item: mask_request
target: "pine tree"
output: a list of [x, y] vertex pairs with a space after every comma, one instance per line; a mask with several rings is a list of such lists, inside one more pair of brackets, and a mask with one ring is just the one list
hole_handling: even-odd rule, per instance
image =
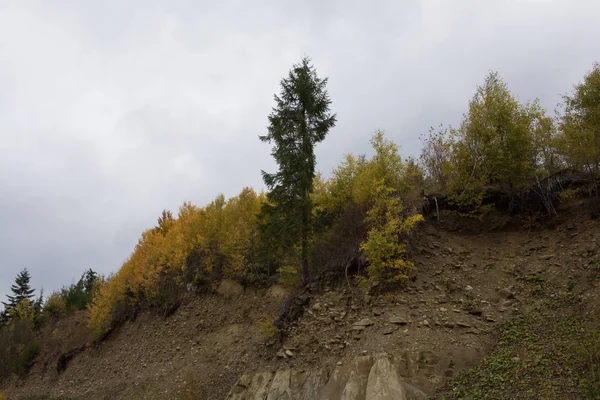
[[283, 246], [289, 248], [300, 243], [301, 249], [302, 274], [305, 282], [309, 279], [309, 262], [308, 247], [311, 228], [311, 217], [312, 205], [310, 197], [313, 187], [316, 162], [314, 151], [314, 146], [323, 140], [331, 128], [335, 126], [336, 116], [330, 113], [331, 100], [326, 90], [327, 78], [320, 79], [315, 69], [310, 63], [310, 59], [305, 57], [299, 64], [294, 65], [288, 76], [281, 81], [281, 90], [279, 95], [275, 95], [276, 106], [269, 116], [268, 134], [259, 138], [263, 142], [274, 143], [272, 154], [279, 166], [279, 170], [272, 174], [262, 171], [263, 179], [269, 190], [267, 202], [261, 211], [261, 218], [264, 224], [263, 233], [273, 238], [273, 234], [282, 240]]
[[30, 287], [30, 283], [31, 275], [25, 267], [16, 277], [15, 282], [11, 287], [12, 295], [7, 295], [8, 302], [1, 302], [4, 306], [5, 310], [4, 309], [5, 316], [9, 314], [10, 310], [14, 309], [20, 302], [26, 299], [30, 301], [34, 298], [34, 294], [35, 290]]

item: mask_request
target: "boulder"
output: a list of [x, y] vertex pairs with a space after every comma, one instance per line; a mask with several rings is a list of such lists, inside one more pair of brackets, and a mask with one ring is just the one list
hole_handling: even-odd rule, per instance
[[406, 400], [406, 393], [402, 383], [400, 381], [395, 367], [390, 362], [388, 357], [383, 354], [379, 354], [374, 357], [375, 359], [370, 371], [366, 388], [366, 394], [365, 398], [371, 400]]

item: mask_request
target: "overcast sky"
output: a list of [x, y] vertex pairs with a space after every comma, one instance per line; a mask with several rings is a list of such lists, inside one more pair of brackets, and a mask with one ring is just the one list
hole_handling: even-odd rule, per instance
[[0, 298], [4, 297], [19, 270], [26, 267], [32, 272], [34, 287], [49, 292], [71, 282], [88, 268], [104, 273], [115, 272], [131, 252], [142, 230], [152, 227], [163, 208], [175, 211], [186, 200], [202, 206], [220, 192], [230, 197], [246, 185], [261, 189], [260, 169], [274, 170], [269, 145], [260, 142], [280, 79], [305, 55], [311, 56], [320, 75], [330, 77], [329, 90], [339, 122], [317, 149], [318, 168], [327, 175], [346, 152], [367, 153], [369, 136], [378, 128], [402, 146], [403, 155], [419, 154], [419, 136], [434, 124], [457, 124], [478, 84], [482, 83], [489, 70], [497, 70], [520, 100], [538, 98], [552, 112], [561, 98], [600, 58], [600, 2], [594, 0], [466, 1], [429, 0], [401, 1], [310, 0], [306, 1], [78, 0], [0, 0]]

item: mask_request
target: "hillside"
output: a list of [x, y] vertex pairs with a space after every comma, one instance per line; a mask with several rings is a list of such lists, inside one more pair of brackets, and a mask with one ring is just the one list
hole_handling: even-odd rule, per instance
[[[596, 327], [599, 307], [600, 257], [598, 245], [600, 223], [590, 218], [589, 208], [578, 203], [562, 210], [559, 217], [539, 222], [539, 226], [524, 227], [522, 222], [497, 214], [483, 221], [443, 215], [439, 226], [434, 219], [420, 224], [410, 242], [408, 253], [419, 269], [407, 287], [386, 293], [372, 287], [368, 294], [343, 280], [313, 286], [301, 317], [291, 326], [281, 344], [261, 331], [256, 321], [277, 315], [287, 295], [280, 286], [258, 289], [223, 280], [216, 294], [189, 294], [184, 304], [172, 316], [164, 318], [145, 313], [126, 323], [101, 342], [74, 352], [63, 372], [57, 372], [57, 354], [41, 354], [27, 377], [11, 380], [3, 390], [10, 399], [224, 399], [231, 390], [230, 399], [257, 398], [257, 388], [249, 384], [257, 372], [265, 379], [264, 388], [276, 394], [282, 383], [272, 382], [275, 371], [289, 371], [290, 376], [322, 374], [317, 390], [332, 376], [343, 376], [343, 370], [360, 365], [360, 357], [387, 357], [409, 398], [424, 398], [428, 395], [449, 398], [462, 392], [509, 398], [586, 398], [591, 377], [586, 369], [585, 344]], [[331, 398], [340, 398], [341, 392], [329, 384]], [[66, 325], [57, 327], [53, 335], [59, 336], [68, 330]], [[78, 326], [77, 316], [64, 323]]]

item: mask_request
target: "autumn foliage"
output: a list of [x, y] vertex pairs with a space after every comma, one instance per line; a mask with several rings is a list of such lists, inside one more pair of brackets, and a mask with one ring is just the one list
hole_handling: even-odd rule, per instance
[[348, 154], [328, 178], [318, 173], [313, 179], [310, 197], [311, 210], [305, 244], [300, 245], [293, 234], [285, 235], [286, 219], [281, 216], [281, 224], [266, 220], [260, 210], [274, 206], [275, 199], [246, 187], [239, 195], [228, 199], [220, 195], [203, 208], [184, 202], [176, 216], [166, 211], [160, 216], [157, 226], [143, 232], [133, 252], [115, 275], [101, 279], [89, 309], [89, 324], [100, 335], [137, 310], [152, 309], [168, 312], [185, 286], [195, 289], [211, 287], [212, 283], [225, 277], [248, 283], [261, 277], [278, 275], [286, 286], [291, 287], [299, 283], [308, 250], [310, 272], [325, 272], [340, 276], [352, 265], [356, 268], [350, 272], [362, 283], [378, 282], [393, 285], [404, 282], [415, 267], [406, 255], [406, 244], [414, 228], [421, 219], [421, 190], [440, 192], [461, 208], [476, 213], [484, 213], [483, 200], [490, 188], [500, 190], [515, 196], [534, 182], [567, 167], [582, 169], [597, 177], [600, 143], [597, 139], [599, 78], [597, 64], [570, 96], [565, 96], [566, 108], [557, 118], [550, 117], [537, 100], [521, 102], [496, 73], [491, 73], [468, 103], [467, 111], [458, 127], [439, 127], [425, 136], [423, 150], [419, 161], [400, 157], [398, 146], [378, 131], [371, 138], [372, 156]]
[[240, 280], [248, 279], [260, 269], [256, 262], [257, 228], [256, 218], [264, 195], [245, 187], [239, 195], [227, 200], [221, 195], [205, 207], [201, 208], [188, 203], [182, 205], [176, 218], [166, 211], [161, 215], [157, 226], [144, 232], [130, 257], [124, 263], [117, 273], [101, 284], [89, 308], [91, 327], [99, 333], [105, 332], [126, 312], [139, 307], [161, 307], [171, 300], [168, 295], [189, 283], [195, 286], [210, 284], [211, 280], [225, 277]]

